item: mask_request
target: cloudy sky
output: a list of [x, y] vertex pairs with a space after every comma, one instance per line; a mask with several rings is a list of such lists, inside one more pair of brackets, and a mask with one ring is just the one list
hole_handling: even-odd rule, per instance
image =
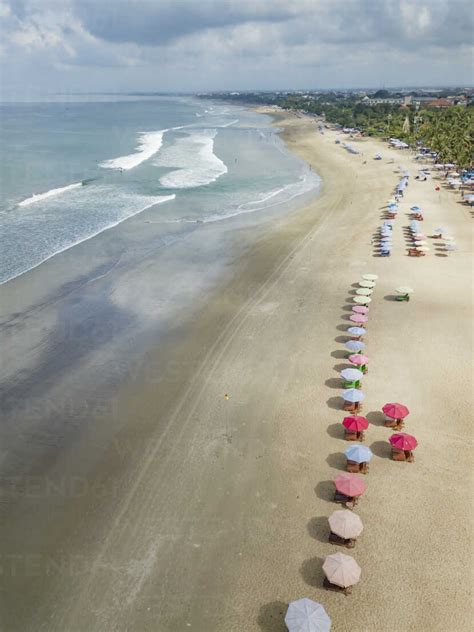
[[472, 84], [473, 0], [0, 0], [1, 55], [2, 63], [1, 85], [3, 98], [29, 98], [41, 93], [103, 91], [184, 91], [300, 88], [363, 87]]

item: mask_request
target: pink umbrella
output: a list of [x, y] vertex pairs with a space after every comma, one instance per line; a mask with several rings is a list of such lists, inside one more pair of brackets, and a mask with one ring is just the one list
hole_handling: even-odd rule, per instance
[[414, 450], [418, 444], [416, 439], [414, 436], [401, 432], [392, 435], [389, 440], [390, 444], [395, 448], [400, 450], [409, 451]]
[[369, 308], [365, 306], [353, 306], [352, 308], [352, 312], [359, 314], [366, 314], [369, 312]]
[[404, 419], [409, 413], [409, 409], [405, 406], [401, 404], [397, 403], [388, 403], [383, 406], [382, 410], [387, 417], [398, 420]]
[[339, 475], [334, 482], [336, 490], [343, 494], [352, 498], [353, 497], [361, 496], [366, 490], [366, 485], [363, 479], [359, 476], [354, 474], [345, 473]]
[[355, 314], [351, 314], [350, 319], [352, 322], [357, 323], [367, 323], [368, 321], [368, 317], [364, 315], [356, 313]]
[[360, 366], [368, 364], [369, 360], [370, 359], [366, 356], [362, 354], [354, 354], [349, 356], [349, 360], [352, 364]]
[[353, 415], [355, 416], [348, 416], [344, 418], [342, 423], [346, 429], [355, 432], [360, 432], [367, 429], [369, 425], [368, 421], [365, 417], [361, 416]]

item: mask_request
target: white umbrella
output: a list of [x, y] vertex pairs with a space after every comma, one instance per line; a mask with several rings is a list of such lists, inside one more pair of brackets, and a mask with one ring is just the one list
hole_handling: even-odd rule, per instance
[[411, 288], [407, 286], [401, 286], [396, 288], [396, 292], [402, 294], [409, 294], [413, 292], [414, 290]]
[[373, 292], [373, 290], [369, 288], [362, 287], [362, 288], [357, 289], [356, 292], [357, 295], [366, 296], [370, 296]]
[[341, 553], [338, 553], [327, 556], [323, 565], [323, 570], [329, 582], [344, 588], [357, 583], [360, 579], [361, 569], [355, 560], [350, 556]]
[[428, 252], [430, 249], [429, 247], [425, 246], [416, 246], [416, 250], [424, 252]]
[[365, 344], [363, 342], [354, 340], [350, 340], [345, 343], [345, 346], [347, 350], [352, 352], [352, 353], [356, 352], [360, 352], [361, 350], [365, 348]]
[[353, 403], [362, 401], [365, 397], [364, 393], [358, 389], [351, 388], [345, 390], [341, 393], [341, 397], [346, 401]]
[[424, 240], [415, 240], [414, 242], [415, 246], [426, 246], [428, 242]]
[[371, 298], [367, 296], [357, 296], [353, 297], [353, 302], [363, 305], [367, 305], [371, 302]]
[[365, 288], [374, 288], [376, 284], [374, 283], [376, 282], [363, 280], [359, 282], [359, 286]]
[[334, 511], [328, 519], [331, 531], [340, 537], [347, 539], [357, 538], [363, 532], [363, 525], [359, 516], [353, 512], [347, 509]]
[[375, 281], [378, 279], [378, 275], [372, 274], [364, 274], [363, 276], [362, 274], [362, 279], [371, 281]]
[[451, 242], [445, 245], [445, 250], [452, 251], [453, 251], [457, 250], [457, 246], [456, 244]]
[[290, 603], [285, 617], [285, 624], [290, 632], [330, 632], [331, 626], [331, 620], [324, 608], [321, 604], [306, 598], [304, 598]]
[[439, 228], [435, 228], [435, 233], [438, 234], [444, 234], [446, 231], [446, 229], [442, 227], [437, 227]]

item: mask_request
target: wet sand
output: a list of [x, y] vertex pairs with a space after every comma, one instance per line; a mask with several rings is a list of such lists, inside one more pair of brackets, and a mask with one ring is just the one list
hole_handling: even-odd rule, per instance
[[[472, 333], [470, 216], [451, 191], [434, 192], [434, 183], [411, 182], [394, 228], [394, 246], [391, 258], [374, 257], [370, 234], [381, 222], [381, 210], [398, 178], [398, 163], [415, 170], [407, 154], [383, 148], [376, 140], [352, 141], [365, 155], [352, 155], [334, 143], [335, 133], [318, 134], [313, 120], [291, 116], [276, 123], [284, 129], [284, 140], [324, 178], [321, 198], [305, 209], [278, 221], [235, 266], [235, 274], [194, 318], [180, 327], [166, 344], [151, 350], [134, 379], [108, 402], [78, 442], [19, 481], [9, 480], [10, 493], [2, 506], [2, 628], [9, 630], [44, 630], [275, 631], [284, 630], [283, 617], [288, 601], [305, 596], [321, 601], [332, 616], [335, 630], [469, 630], [470, 579], [466, 578], [472, 510], [470, 473]], [[338, 373], [345, 363], [343, 345], [354, 285], [365, 271], [380, 275], [371, 306], [367, 350], [372, 363], [364, 385], [364, 411], [372, 422], [365, 439], [375, 454], [359, 510], [365, 530], [352, 554], [362, 567], [362, 580], [349, 598], [322, 590], [322, 559], [338, 549], [327, 542], [327, 517], [334, 509], [331, 481], [344, 465]], [[460, 250], [445, 256], [434, 247], [424, 259], [407, 258], [402, 228], [409, 206], [415, 202], [426, 208], [425, 235], [442, 223], [456, 239]], [[404, 402], [412, 410], [405, 428], [420, 440], [414, 464], [389, 461], [388, 430], [380, 424], [379, 408], [390, 399]], [[393, 302], [394, 288], [403, 283], [416, 289], [410, 303]], [[385, 159], [372, 161], [376, 151]]]

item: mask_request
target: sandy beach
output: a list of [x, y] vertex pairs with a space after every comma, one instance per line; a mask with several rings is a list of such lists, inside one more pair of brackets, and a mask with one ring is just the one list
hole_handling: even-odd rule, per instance
[[[305, 596], [324, 603], [336, 632], [469, 631], [471, 593], [472, 469], [472, 262], [471, 215], [458, 196], [433, 182], [410, 181], [393, 230], [392, 257], [375, 257], [371, 239], [398, 178], [398, 164], [417, 172], [411, 155], [370, 139], [348, 141], [362, 153], [353, 155], [334, 142], [342, 136], [330, 131], [319, 134], [313, 119], [281, 114], [275, 119], [289, 148], [307, 162], [324, 179], [320, 197], [308, 207], [279, 219], [235, 265], [234, 277], [216, 290], [208, 304], [159, 349], [151, 349], [135, 380], [121, 389], [102, 413], [100, 428], [88, 431], [82, 442], [33, 474], [30, 485], [46, 480], [52, 483], [25, 497], [19, 493], [2, 514], [3, 603], [2, 629], [46, 631], [273, 632], [285, 631], [283, 620], [288, 602]], [[334, 511], [332, 479], [345, 468], [339, 372], [346, 364], [344, 342], [355, 285], [369, 271], [380, 276], [371, 302], [366, 351], [372, 362], [363, 386], [365, 397], [363, 412], [371, 420], [365, 442], [374, 452], [365, 494], [357, 509], [365, 528], [352, 554], [362, 568], [362, 579], [349, 597], [323, 590], [323, 557], [340, 549], [328, 543], [327, 517]], [[422, 232], [432, 236], [434, 227], [444, 225], [455, 238], [459, 250], [444, 254], [430, 238], [430, 252], [423, 258], [408, 258], [403, 230], [410, 206], [417, 202], [426, 211]], [[405, 428], [419, 440], [414, 464], [390, 461], [389, 430], [381, 424], [380, 408], [388, 401], [400, 401], [411, 409]], [[410, 303], [394, 302], [394, 289], [403, 284], [415, 289]], [[101, 445], [88, 459], [87, 440]], [[66, 481], [66, 493], [58, 493], [58, 483]], [[153, 379], [158, 364], [164, 377]]]

